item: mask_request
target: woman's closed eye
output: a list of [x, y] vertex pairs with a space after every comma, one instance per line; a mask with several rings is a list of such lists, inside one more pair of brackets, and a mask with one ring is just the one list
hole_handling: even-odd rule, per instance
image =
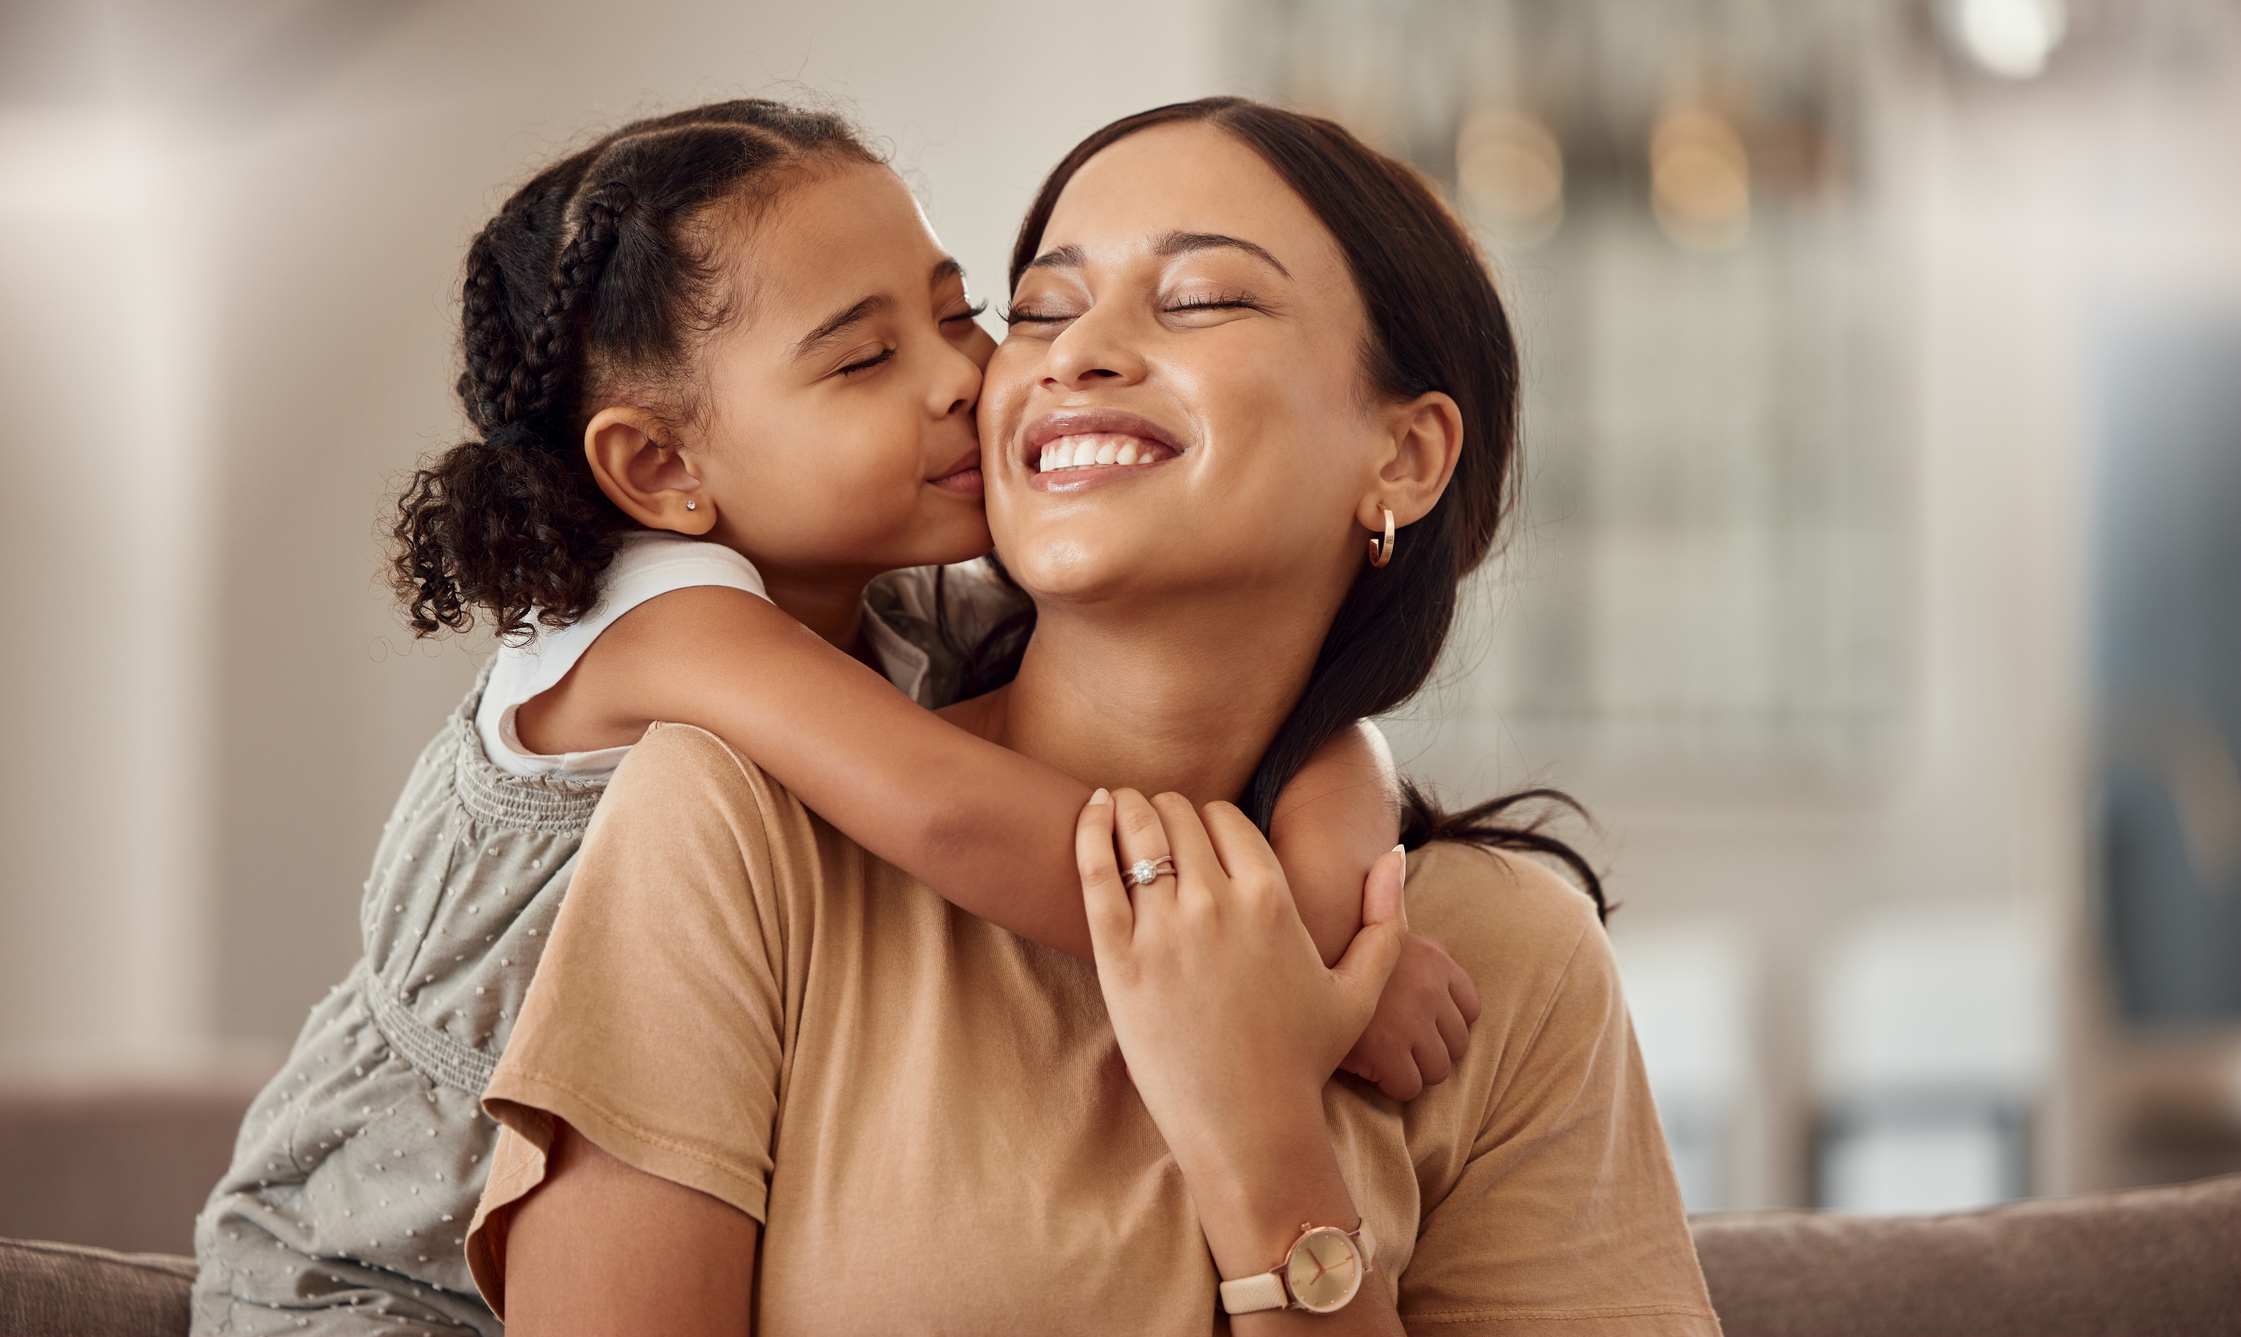
[[[1264, 311], [1264, 305], [1250, 293], [1197, 294], [1164, 302], [1160, 309], [1164, 314], [1182, 316], [1203, 313], [1241, 310]], [[1077, 317], [1077, 312], [1036, 308], [1028, 306], [1013, 306], [1002, 312], [1002, 318], [1007, 325], [1064, 323]]]
[[1000, 318], [1007, 326], [1023, 324], [1053, 324], [1073, 319], [1078, 313], [1013, 305], [1005, 308], [1000, 314]]
[[1163, 308], [1168, 314], [1186, 314], [1203, 311], [1240, 310], [1264, 310], [1262, 304], [1248, 292], [1208, 293], [1196, 294], [1169, 302]]

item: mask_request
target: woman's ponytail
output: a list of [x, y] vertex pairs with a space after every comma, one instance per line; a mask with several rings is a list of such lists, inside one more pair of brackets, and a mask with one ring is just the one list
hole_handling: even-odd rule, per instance
[[486, 616], [501, 637], [525, 637], [538, 625], [562, 627], [586, 614], [599, 596], [599, 580], [632, 522], [598, 489], [579, 442], [594, 396], [623, 386], [650, 398], [676, 401], [690, 373], [695, 338], [712, 331], [724, 306], [708, 238], [693, 226], [702, 210], [815, 155], [876, 162], [842, 120], [763, 100], [741, 100], [634, 123], [544, 171], [515, 194], [470, 245], [463, 284], [460, 398], [477, 436], [415, 469], [385, 530], [394, 548], [391, 580], [416, 635], [465, 630]]

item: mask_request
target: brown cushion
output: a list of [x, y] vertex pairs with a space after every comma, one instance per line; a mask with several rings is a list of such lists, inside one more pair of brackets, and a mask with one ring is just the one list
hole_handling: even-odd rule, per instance
[[0, 1337], [185, 1337], [189, 1329], [189, 1292], [196, 1268], [191, 1258], [157, 1254], [124, 1254], [86, 1246], [0, 1239]]
[[1691, 1223], [1712, 1298], [1727, 1337], [2053, 1337], [2241, 1334], [2241, 1174], [2172, 1187], [2029, 1201], [1972, 1213], [1937, 1217], [1875, 1218], [1786, 1211], [1701, 1216]]

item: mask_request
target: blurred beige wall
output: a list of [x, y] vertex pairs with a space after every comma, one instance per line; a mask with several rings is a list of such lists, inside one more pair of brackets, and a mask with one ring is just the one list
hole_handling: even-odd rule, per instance
[[0, 516], [0, 561], [16, 573], [0, 623], [0, 735], [11, 742], [0, 811], [0, 1065], [106, 1069], [191, 1064], [228, 1040], [282, 1044], [357, 952], [356, 906], [375, 836], [412, 760], [471, 680], [475, 660], [457, 643], [415, 646], [401, 631], [379, 577], [375, 523], [400, 469], [455, 438], [456, 275], [467, 241], [516, 181], [581, 137], [628, 117], [716, 98], [804, 89], [831, 96], [889, 145], [978, 290], [999, 294], [1011, 231], [1040, 175], [1082, 134], [1117, 115], [1220, 88], [1214, 8], [1181, 0], [1136, 5], [843, 3], [839, 4], [208, 3], [82, 6], [38, 24], [10, 12], [16, 55], [0, 57], [0, 398], [15, 409]]

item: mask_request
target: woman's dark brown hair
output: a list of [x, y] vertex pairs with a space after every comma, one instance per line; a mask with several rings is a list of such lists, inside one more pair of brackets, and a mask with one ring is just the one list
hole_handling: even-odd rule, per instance
[[462, 304], [463, 372], [456, 387], [477, 435], [414, 472], [387, 531], [395, 546], [392, 580], [417, 635], [469, 628], [483, 614], [503, 637], [523, 637], [536, 621], [556, 628], [580, 618], [598, 598], [598, 580], [632, 522], [598, 490], [579, 442], [594, 397], [625, 387], [678, 419], [695, 408], [693, 367], [700, 343], [732, 314], [719, 251], [726, 240], [710, 216], [719, 205], [759, 208], [801, 169], [823, 161], [878, 162], [841, 118], [755, 98], [714, 104], [626, 125], [540, 172], [514, 194], [469, 246]]
[[[1379, 396], [1402, 402], [1436, 390], [1455, 400], [1465, 430], [1461, 456], [1447, 490], [1428, 514], [1400, 532], [1395, 556], [1385, 568], [1363, 567], [1325, 637], [1305, 692], [1268, 747], [1240, 803], [1265, 831], [1282, 787], [1341, 727], [1391, 711], [1416, 693], [1430, 676], [1451, 631], [1462, 582], [1490, 553], [1510, 504], [1520, 464], [1517, 434], [1519, 363], [1515, 338], [1482, 256], [1459, 221], [1420, 172], [1365, 145], [1337, 123], [1240, 98], [1222, 97], [1164, 106], [1116, 121], [1085, 138], [1048, 176], [1023, 221], [1011, 258], [1013, 287], [1040, 249], [1045, 228], [1064, 188], [1083, 164], [1118, 140], [1165, 123], [1204, 123], [1229, 134], [1259, 154], [1329, 229], [1344, 256], [1367, 311], [1368, 331], [1362, 352], [1366, 382]], [[1603, 910], [1599, 878], [1584, 857], [1536, 823], [1504, 820], [1528, 806], [1571, 801], [1555, 791], [1534, 789], [1447, 814], [1412, 784], [1405, 789], [1404, 844], [1451, 840], [1532, 851], [1564, 862]]]

